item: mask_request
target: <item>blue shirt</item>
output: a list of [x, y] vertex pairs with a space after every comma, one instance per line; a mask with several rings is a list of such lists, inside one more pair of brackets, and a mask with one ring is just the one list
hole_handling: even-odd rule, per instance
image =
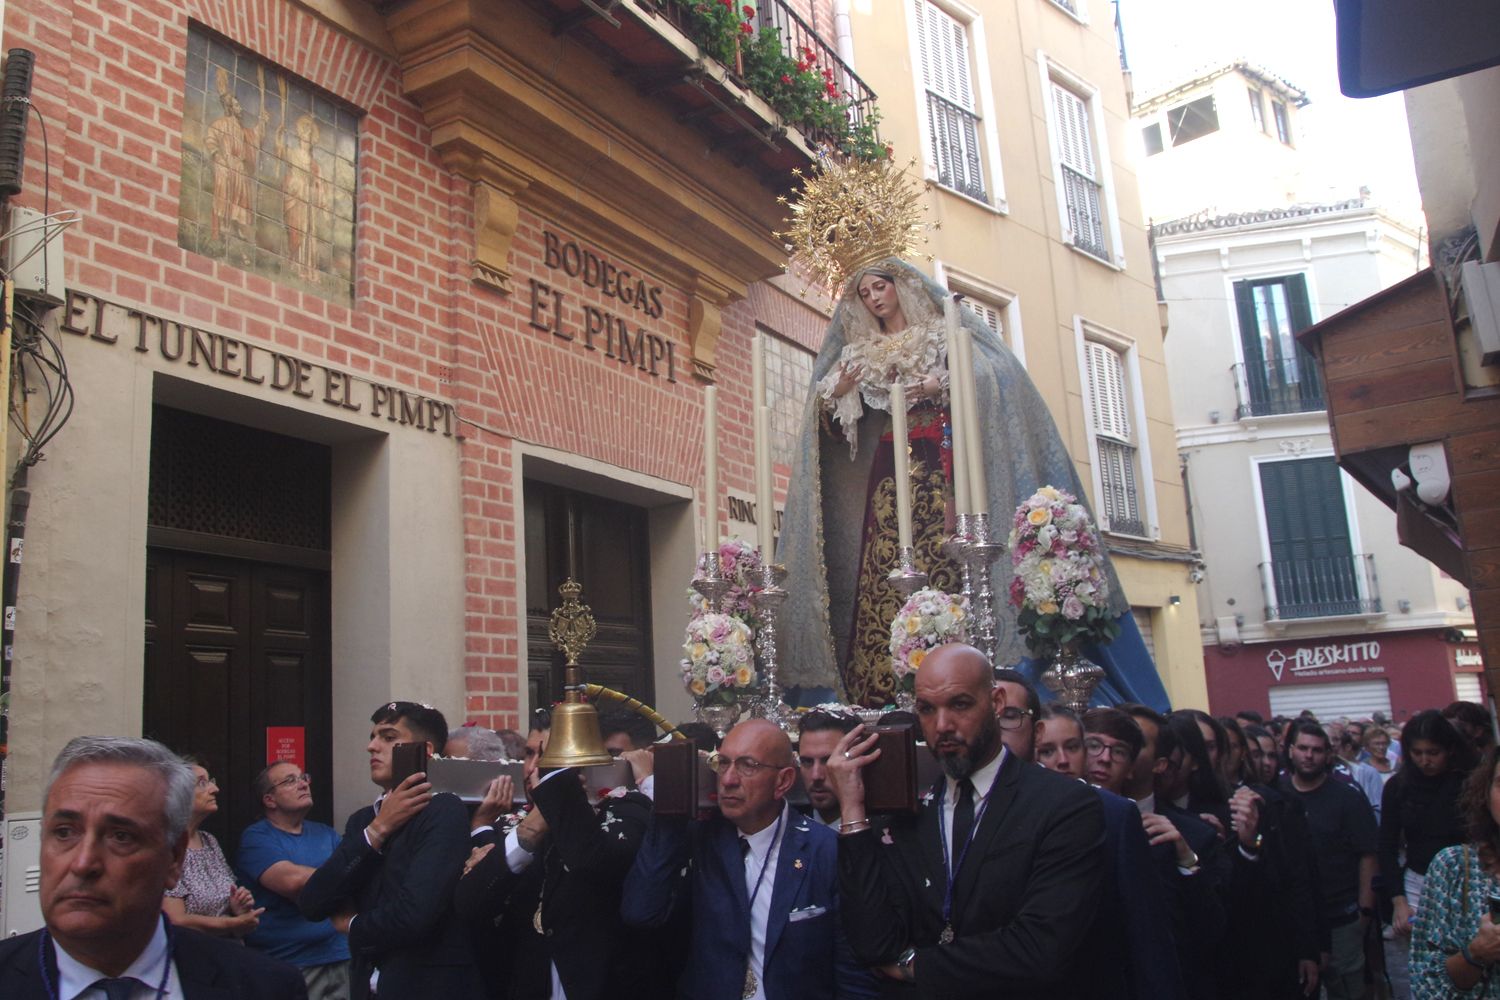
[[265, 908], [256, 930], [248, 936], [246, 943], [298, 968], [349, 960], [350, 956], [346, 939], [326, 920], [311, 922], [302, 916], [295, 902], [261, 885], [259, 878], [271, 866], [281, 861], [316, 868], [328, 860], [340, 841], [339, 835], [329, 826], [304, 819], [300, 835], [281, 830], [263, 818], [246, 828], [240, 840], [236, 868], [242, 880], [252, 891], [257, 905]]

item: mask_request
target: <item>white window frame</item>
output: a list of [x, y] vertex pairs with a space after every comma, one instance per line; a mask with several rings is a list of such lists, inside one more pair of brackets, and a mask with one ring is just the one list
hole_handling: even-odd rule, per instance
[[[1098, 88], [1049, 57], [1043, 50], [1037, 49], [1037, 59], [1041, 81], [1042, 101], [1046, 117], [1055, 196], [1062, 234], [1062, 241], [1076, 252], [1104, 266], [1124, 271], [1126, 264], [1113, 175], [1113, 160], [1104, 124], [1105, 114], [1102, 97]], [[1051, 93], [1054, 84], [1058, 84], [1082, 100], [1086, 107], [1104, 202], [1103, 213], [1112, 259], [1106, 261], [1075, 245], [1069, 223], [1065, 191], [1061, 176], [1062, 157], [1059, 142], [1060, 129]]]
[[[1086, 0], [1049, 0], [1050, 5], [1065, 15], [1083, 25], [1090, 24]], [[1064, 3], [1071, 3], [1074, 9], [1069, 9]]]
[[1096, 503], [1093, 507], [1096, 517], [1103, 518], [1103, 479], [1097, 439], [1099, 432], [1095, 425], [1092, 410], [1093, 403], [1087, 373], [1086, 343], [1093, 342], [1106, 346], [1118, 352], [1123, 358], [1129, 407], [1134, 424], [1132, 446], [1136, 449], [1139, 498], [1146, 534], [1142, 536], [1100, 526], [1110, 534], [1157, 540], [1161, 535], [1148, 425], [1141, 379], [1138, 348], [1135, 341], [1122, 333], [1106, 328], [1075, 314], [1073, 318], [1076, 356], [1091, 472], [1091, 486]]
[[922, 154], [924, 178], [932, 182], [936, 189], [1002, 215], [1008, 214], [995, 112], [991, 105], [995, 95], [986, 55], [988, 50], [984, 22], [978, 10], [959, 0], [925, 0], [952, 18], [965, 24], [968, 32], [976, 111], [979, 120], [983, 157], [981, 167], [990, 201], [985, 202], [940, 184], [938, 168], [932, 157], [928, 137], [931, 133], [925, 85], [921, 73], [921, 58], [914, 0], [902, 0], [906, 21], [910, 63], [917, 110], [917, 124]]
[[[1260, 564], [1269, 565], [1272, 561], [1260, 469], [1262, 464], [1324, 458], [1338, 459], [1332, 447], [1308, 449], [1298, 453], [1271, 453], [1251, 456], [1249, 462], [1260, 547]], [[1336, 465], [1342, 492], [1352, 554], [1358, 556], [1365, 554], [1356, 507], [1355, 481], [1342, 467]], [[1361, 572], [1355, 575], [1361, 602], [1371, 601], [1367, 573]], [[1262, 624], [1276, 624], [1297, 619], [1283, 619], [1270, 623], [1261, 608]]]
[[972, 296], [1000, 309], [1002, 328], [1001, 338], [1024, 368], [1026, 364], [1025, 343], [1022, 327], [1022, 317], [1018, 294], [1012, 290], [938, 259], [934, 264], [935, 279], [950, 291]]

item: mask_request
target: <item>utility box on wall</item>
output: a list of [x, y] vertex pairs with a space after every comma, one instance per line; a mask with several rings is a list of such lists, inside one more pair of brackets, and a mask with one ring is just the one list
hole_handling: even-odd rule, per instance
[[0, 929], [6, 939], [41, 928], [43, 924], [39, 901], [42, 814], [37, 811], [12, 813], [5, 818], [4, 873], [3, 891], [0, 895]]

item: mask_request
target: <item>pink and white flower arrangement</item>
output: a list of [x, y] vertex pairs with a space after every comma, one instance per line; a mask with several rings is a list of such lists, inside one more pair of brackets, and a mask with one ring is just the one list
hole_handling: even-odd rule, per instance
[[[755, 621], [750, 601], [751, 594], [763, 588], [764, 567], [758, 548], [737, 537], [730, 537], [722, 541], [719, 548], [720, 574], [732, 584], [720, 602], [721, 610], [737, 618], [753, 628]], [[690, 588], [687, 594], [694, 614], [702, 614], [708, 610], [706, 601], [700, 594]]]
[[1016, 509], [1009, 537], [1014, 574], [1009, 591], [1010, 601], [1019, 611], [1016, 622], [1034, 656], [1050, 657], [1063, 647], [1077, 642], [1108, 643], [1119, 634], [1119, 626], [1108, 606], [1110, 593], [1098, 534], [1087, 510], [1072, 494], [1045, 485]]
[[965, 639], [969, 614], [966, 598], [930, 588], [913, 592], [893, 620], [889, 647], [893, 671], [902, 690], [910, 691], [914, 688], [915, 674], [929, 651], [936, 646]]
[[694, 616], [688, 623], [683, 647], [685, 656], [680, 663], [683, 683], [694, 699], [703, 704], [732, 704], [757, 681], [751, 630], [744, 622], [729, 614], [705, 612]]

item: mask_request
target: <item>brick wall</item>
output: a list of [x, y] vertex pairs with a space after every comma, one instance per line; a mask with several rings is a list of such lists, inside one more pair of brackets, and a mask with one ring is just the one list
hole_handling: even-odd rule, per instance
[[[650, 318], [544, 263], [544, 231], [576, 237], [558, 224], [523, 211], [513, 252], [514, 293], [507, 297], [469, 282], [473, 219], [470, 192], [434, 156], [420, 111], [402, 96], [397, 68], [390, 60], [296, 5], [276, 0], [14, 0], [7, 8], [5, 44], [37, 52], [34, 101], [46, 122], [48, 150], [33, 120], [21, 205], [52, 210], [77, 209], [83, 219], [65, 234], [68, 286], [456, 403], [463, 426], [461, 470], [465, 557], [466, 715], [489, 726], [517, 726], [525, 639], [519, 635], [515, 529], [519, 483], [511, 442], [517, 438], [665, 479], [697, 485], [701, 475], [702, 385], [690, 375], [686, 295], [652, 277], [650, 260], [610, 260], [664, 287], [662, 315]], [[337, 96], [364, 113], [359, 139], [354, 301], [345, 306], [177, 247], [186, 38], [192, 20]], [[749, 358], [757, 307], [776, 313], [769, 325], [815, 349], [823, 321], [782, 294], [760, 292], [725, 311], [719, 348], [722, 475], [729, 490], [753, 493]], [[533, 326], [529, 278], [545, 283], [564, 295], [563, 326], [580, 332], [589, 305], [674, 343], [675, 383]]]

